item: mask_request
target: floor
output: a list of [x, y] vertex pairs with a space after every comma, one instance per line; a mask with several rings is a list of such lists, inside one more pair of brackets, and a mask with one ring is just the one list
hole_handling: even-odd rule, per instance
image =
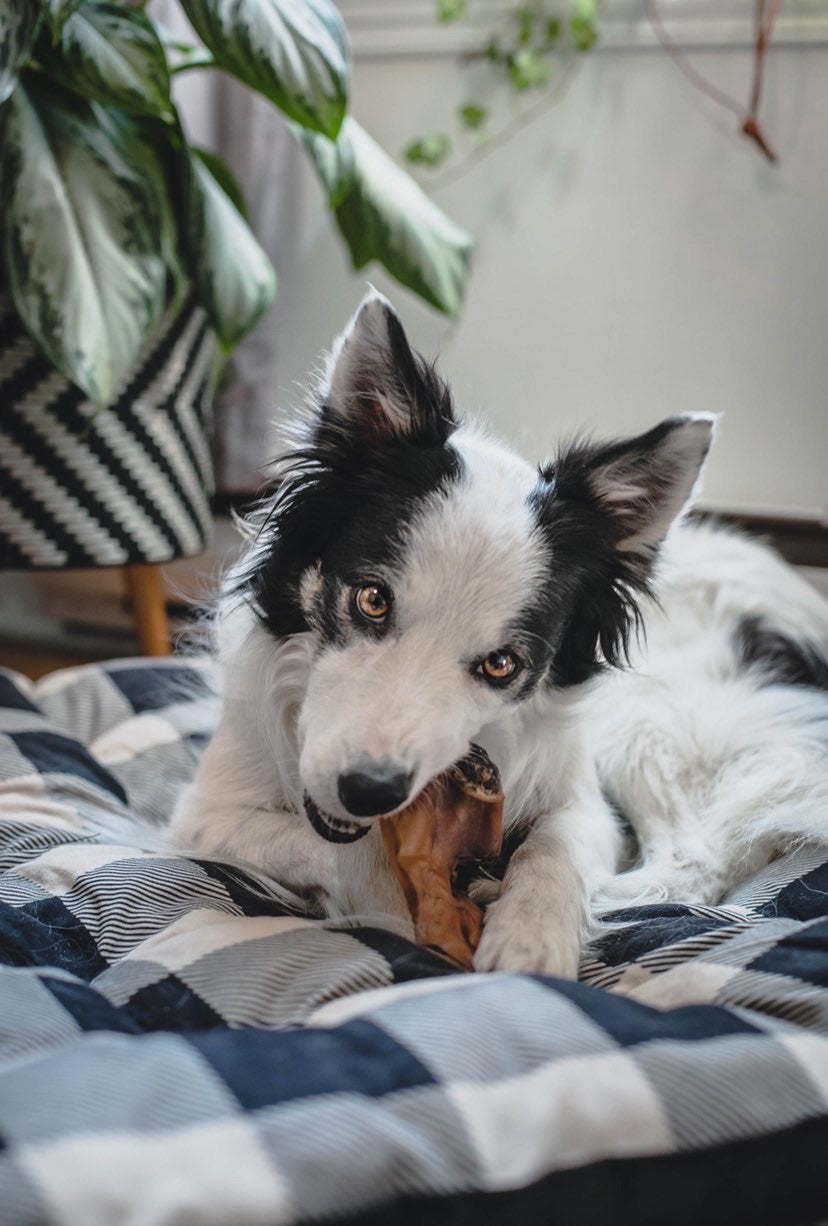
[[[111, 569], [6, 573], [0, 586], [0, 667], [12, 668], [34, 678], [60, 667], [139, 654], [123, 570]], [[193, 627], [214, 598], [220, 575], [238, 551], [238, 536], [230, 519], [219, 519], [211, 549], [194, 559], [181, 559], [162, 568], [173, 645], [192, 634]]]

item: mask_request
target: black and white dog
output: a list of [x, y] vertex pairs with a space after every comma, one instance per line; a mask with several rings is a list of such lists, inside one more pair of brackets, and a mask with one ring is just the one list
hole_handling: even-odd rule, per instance
[[[489, 904], [475, 966], [573, 975], [596, 913], [608, 907], [667, 899], [711, 903], [788, 845], [828, 836], [826, 657], [828, 605], [765, 547], [711, 527], [680, 525], [712, 439], [714, 420], [704, 415], [675, 417], [629, 441], [565, 446], [554, 461], [536, 468], [455, 415], [449, 391], [430, 365], [411, 350], [397, 315], [380, 295], [370, 294], [335, 347], [320, 395], [250, 526], [250, 549], [227, 579], [216, 628], [223, 706], [220, 726], [176, 812], [171, 835], [178, 846], [252, 863], [292, 890], [315, 898], [329, 916], [394, 916], [406, 930], [406, 905], [385, 858], [376, 818], [404, 807], [429, 781], [479, 742], [501, 770], [506, 797], [505, 830], [526, 833], [501, 882], [482, 882], [477, 891]], [[640, 865], [622, 873], [619, 809], [636, 830]]]

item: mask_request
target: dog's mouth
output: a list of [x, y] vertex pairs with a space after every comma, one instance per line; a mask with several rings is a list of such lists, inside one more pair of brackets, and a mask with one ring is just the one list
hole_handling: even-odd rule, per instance
[[347, 843], [356, 841], [368, 833], [372, 823], [345, 820], [337, 818], [320, 810], [310, 796], [306, 792], [303, 797], [303, 803], [306, 815], [316, 833], [328, 841], [336, 843]]

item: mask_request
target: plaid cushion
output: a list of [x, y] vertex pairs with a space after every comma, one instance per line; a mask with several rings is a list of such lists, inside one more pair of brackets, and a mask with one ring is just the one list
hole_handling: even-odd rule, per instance
[[443, 961], [392, 934], [289, 913], [240, 871], [161, 852], [157, 831], [194, 766], [215, 718], [206, 663], [190, 661], [111, 663], [57, 673], [37, 684], [0, 673], [0, 1224], [244, 1223], [511, 1223], [516, 1221], [645, 1226], [816, 1222], [828, 1216], [828, 849], [810, 845], [772, 866], [719, 907], [652, 906], [616, 913], [620, 921], [583, 965], [581, 983], [517, 975], [458, 975]]

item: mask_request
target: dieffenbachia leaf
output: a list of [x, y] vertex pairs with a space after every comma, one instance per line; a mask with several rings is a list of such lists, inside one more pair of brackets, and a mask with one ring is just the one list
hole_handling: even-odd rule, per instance
[[331, 0], [253, 0], [181, 0], [181, 5], [200, 38], [212, 54], [216, 64], [274, 102], [289, 118], [312, 130], [336, 137], [346, 110], [349, 75], [349, 50], [344, 23]]
[[219, 155], [207, 149], [190, 145], [190, 151], [201, 160], [245, 221], [249, 221], [247, 207], [242, 188], [228, 165]]
[[106, 109], [98, 107], [98, 115], [105, 115], [107, 127], [120, 147], [129, 151], [129, 165], [143, 181], [155, 186], [155, 201], [158, 207], [160, 235], [159, 252], [168, 273], [168, 305], [179, 305], [192, 287], [186, 270], [180, 232], [179, 201], [180, 185], [178, 127], [163, 118], [133, 114], [112, 108]]
[[240, 211], [216, 178], [214, 156], [202, 157], [198, 151], [184, 149], [184, 156], [189, 159], [185, 229], [189, 273], [195, 285], [198, 297], [222, 343], [230, 349], [250, 330], [273, 300], [276, 290], [276, 276], [268, 257], [257, 241]]
[[18, 73], [28, 60], [42, 15], [35, 0], [0, 0], [0, 105], [8, 99], [17, 84]]
[[63, 24], [73, 12], [77, 10], [84, 0], [24, 0], [24, 3], [35, 6], [39, 3], [49, 20], [54, 36], [58, 35]]
[[167, 116], [171, 114], [170, 77], [164, 50], [152, 23], [142, 11], [109, 3], [87, 2], [64, 22], [57, 47], [45, 55], [42, 66], [50, 78], [87, 98], [135, 113]]
[[137, 357], [145, 339], [162, 314], [166, 299], [167, 273], [162, 256], [163, 238], [157, 184], [142, 173], [121, 129], [108, 123], [105, 109], [81, 101], [38, 80], [37, 74], [25, 73], [7, 105], [0, 165], [5, 197], [1, 223], [6, 280], [21, 318], [37, 343], [56, 366], [100, 407], [109, 403]]
[[444, 313], [456, 316], [462, 303], [473, 240], [469, 234], [451, 221], [403, 170], [349, 116], [336, 142], [298, 129], [293, 130], [309, 152], [325, 188], [339, 228], [349, 248], [354, 268], [360, 269], [373, 259], [378, 260], [395, 278]]

